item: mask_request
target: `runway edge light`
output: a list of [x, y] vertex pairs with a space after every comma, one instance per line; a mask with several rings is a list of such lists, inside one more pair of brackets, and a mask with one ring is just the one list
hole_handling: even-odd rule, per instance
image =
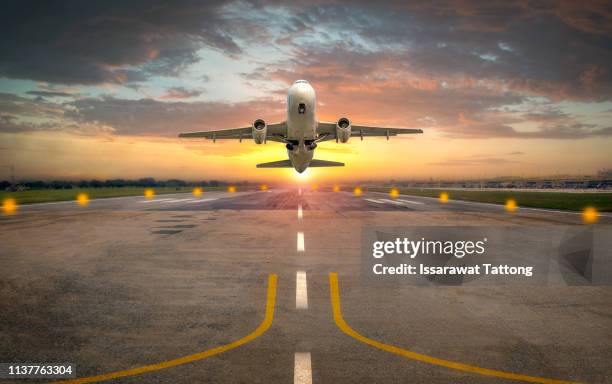
[[446, 192], [441, 192], [439, 196], [439, 198], [440, 202], [444, 203], [448, 202], [449, 198], [449, 194]]
[[511, 212], [515, 211], [518, 207], [515, 199], [510, 198], [506, 200], [505, 207], [506, 211]]
[[203, 191], [204, 190], [200, 187], [195, 187], [192, 192], [194, 197], [200, 197], [202, 195]]
[[334, 184], [333, 187], [333, 192], [339, 192], [340, 190], [340, 186], [338, 184]]
[[7, 198], [3, 200], [2, 205], [2, 210], [5, 215], [11, 215], [15, 213], [16, 213], [18, 206], [17, 201], [13, 198]]
[[583, 222], [589, 224], [590, 224], [594, 223], [598, 221], [599, 215], [595, 207], [586, 207], [583, 211], [582, 216]]
[[145, 198], [150, 200], [154, 198], [155, 192], [152, 188], [145, 188], [144, 193]]
[[354, 188], [354, 192], [353, 190], [355, 196], [361, 196], [362, 192], [362, 191], [361, 187], [358, 186]]
[[83, 206], [87, 206], [89, 202], [89, 197], [87, 193], [82, 192], [78, 194], [76, 200], [79, 205]]
[[389, 193], [390, 197], [394, 199], [398, 197], [399, 195], [399, 190], [397, 188], [393, 187], [390, 191]]
[[236, 187], [232, 185], [230, 185], [229, 187], [228, 185], [227, 191], [230, 193], [235, 193], [236, 191]]

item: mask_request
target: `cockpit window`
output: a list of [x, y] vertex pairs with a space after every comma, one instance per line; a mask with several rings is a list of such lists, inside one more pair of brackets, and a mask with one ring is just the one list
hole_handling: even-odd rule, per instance
[[305, 114], [306, 109], [306, 105], [303, 103], [299, 103], [298, 108], [298, 113], [301, 114]]

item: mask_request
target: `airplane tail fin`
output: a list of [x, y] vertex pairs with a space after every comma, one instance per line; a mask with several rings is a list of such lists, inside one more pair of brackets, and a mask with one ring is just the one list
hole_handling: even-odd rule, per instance
[[255, 166], [258, 168], [292, 168], [293, 166], [290, 160], [288, 159], [286, 160], [285, 160], [270, 162], [258, 164]]
[[309, 167], [329, 167], [344, 166], [345, 164], [341, 162], [330, 161], [314, 159], [310, 162]]

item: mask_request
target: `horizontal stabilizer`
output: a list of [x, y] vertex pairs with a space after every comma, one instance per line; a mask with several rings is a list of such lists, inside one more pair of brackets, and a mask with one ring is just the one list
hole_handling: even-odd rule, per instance
[[345, 164], [340, 162], [321, 160], [315, 159], [310, 162], [309, 167], [327, 167], [344, 166]]
[[287, 160], [276, 161], [272, 162], [257, 164], [256, 168], [293, 168], [291, 161], [287, 159]]

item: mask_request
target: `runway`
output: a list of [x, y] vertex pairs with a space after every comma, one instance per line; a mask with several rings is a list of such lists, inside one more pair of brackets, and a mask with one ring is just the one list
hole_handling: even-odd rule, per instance
[[[206, 191], [199, 197], [183, 194], [91, 200], [86, 207], [70, 202], [21, 206], [16, 215], [0, 217], [3, 268], [0, 274], [0, 362], [74, 362], [80, 378], [119, 372], [127, 374], [107, 378], [120, 383], [341, 383], [370, 382], [399, 383], [491, 383], [512, 381], [486, 371], [505, 372], [546, 380], [602, 383], [611, 376], [612, 292], [611, 286], [521, 286], [505, 287], [374, 285], [362, 276], [361, 236], [363, 227], [455, 226], [542, 227], [582, 224], [579, 214], [522, 208], [510, 213], [500, 206], [408, 196], [391, 199], [387, 194], [368, 192], [361, 194], [295, 188], [231, 193]], [[339, 323], [334, 308], [341, 306], [343, 322], [364, 337], [411, 353], [395, 353], [350, 335]], [[478, 368], [470, 372], [417, 357], [426, 356]], [[612, 217], [602, 215], [597, 226], [612, 224]], [[151, 367], [145, 372], [129, 371], [142, 366]], [[336, 302], [333, 276], [337, 276]]]

